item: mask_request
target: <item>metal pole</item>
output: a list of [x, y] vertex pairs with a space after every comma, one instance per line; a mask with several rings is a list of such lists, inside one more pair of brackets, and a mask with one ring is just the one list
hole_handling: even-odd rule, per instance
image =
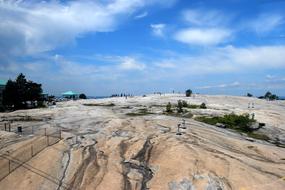
[[9, 175], [11, 171], [11, 162], [9, 158]]
[[31, 145], [31, 157], [33, 157], [33, 145]]

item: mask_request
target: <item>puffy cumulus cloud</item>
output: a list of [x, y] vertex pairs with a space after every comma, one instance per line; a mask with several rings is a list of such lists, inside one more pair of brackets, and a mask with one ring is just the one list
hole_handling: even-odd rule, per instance
[[122, 0], [95, 1], [87, 0], [81, 1], [69, 1], [65, 2], [57, 1], [0, 1], [0, 41], [1, 45], [0, 50], [1, 54], [15, 55], [30, 54], [52, 50], [59, 46], [63, 46], [67, 44], [74, 43], [76, 38], [81, 36], [88, 32], [105, 32], [112, 31], [115, 29], [122, 19], [131, 15], [141, 8], [155, 4], [165, 5], [169, 6], [176, 2], [173, 0], [167, 0], [165, 4], [162, 4], [161, 1], [134, 0], [130, 1]]
[[166, 25], [161, 23], [159, 24], [151, 24], [150, 26], [152, 30], [153, 35], [157, 36], [158, 37], [163, 37], [164, 35], [164, 33]]
[[210, 45], [216, 45], [229, 41], [232, 36], [232, 32], [230, 30], [221, 28], [205, 28], [207, 29], [201, 28], [186, 28], [188, 29], [183, 29], [177, 32], [174, 36], [174, 37], [177, 41], [192, 45], [201, 45], [205, 46]]

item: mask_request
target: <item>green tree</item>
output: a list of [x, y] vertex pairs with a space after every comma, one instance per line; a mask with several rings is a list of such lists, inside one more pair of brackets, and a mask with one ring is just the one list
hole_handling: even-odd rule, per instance
[[192, 95], [192, 91], [193, 90], [189, 89], [187, 91], [186, 89], [185, 95], [186, 93], [186, 97], [190, 97]]
[[272, 94], [270, 91], [267, 91], [264, 96], [264, 98], [269, 99], [271, 98]]
[[9, 80], [7, 83], [3, 92], [3, 104], [8, 107], [14, 107], [14, 109], [18, 109], [25, 108], [26, 106], [26, 102], [29, 101], [33, 101], [40, 100], [42, 91], [41, 84], [34, 83], [33, 81], [27, 81], [24, 75], [22, 73], [20, 74], [19, 74], [15, 81]]
[[83, 93], [79, 95], [79, 98], [82, 99], [87, 99], [87, 96]]
[[28, 81], [27, 84], [27, 88], [25, 93], [26, 93], [25, 101], [33, 101], [40, 100], [41, 98], [42, 91], [41, 84], [38, 84], [31, 81]]
[[20, 104], [17, 102], [20, 102], [18, 98], [17, 97], [18, 93], [17, 92], [17, 87], [15, 82], [11, 80], [8, 80], [7, 84], [6, 85], [4, 90], [3, 91], [3, 104], [5, 107], [10, 106], [17, 104]]
[[280, 98], [275, 94], [273, 94], [269, 91], [267, 92], [266, 93], [264, 96], [265, 99], [273, 100], [277, 100]]

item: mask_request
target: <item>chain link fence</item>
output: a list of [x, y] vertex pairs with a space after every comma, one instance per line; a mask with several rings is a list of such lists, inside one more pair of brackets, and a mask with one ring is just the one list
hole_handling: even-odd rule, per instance
[[1, 154], [0, 157], [0, 181], [10, 174], [12, 172], [43, 150], [47, 147], [52, 145], [60, 141], [61, 139], [61, 130], [58, 128], [50, 127], [52, 128], [40, 128], [36, 130], [35, 131], [35, 127], [26, 127], [21, 129], [14, 129], [11, 125], [7, 124], [4, 125], [0, 130], [6, 129], [6, 131], [15, 132], [23, 134], [32, 134], [36, 135], [37, 138], [33, 141], [18, 148], [12, 152], [10, 153]]

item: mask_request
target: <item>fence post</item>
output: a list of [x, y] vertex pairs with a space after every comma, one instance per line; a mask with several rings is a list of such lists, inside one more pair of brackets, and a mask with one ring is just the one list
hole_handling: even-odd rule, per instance
[[46, 128], [44, 128], [45, 130], [45, 136], [47, 136]]
[[47, 136], [47, 146], [49, 146], [49, 136]]
[[31, 146], [31, 157], [33, 157], [33, 143]]
[[11, 162], [9, 158], [9, 175], [11, 171]]
[[59, 131], [60, 139], [60, 141], [62, 137], [61, 133], [61, 129]]
[[9, 122], [9, 132], [11, 132], [11, 126]]

